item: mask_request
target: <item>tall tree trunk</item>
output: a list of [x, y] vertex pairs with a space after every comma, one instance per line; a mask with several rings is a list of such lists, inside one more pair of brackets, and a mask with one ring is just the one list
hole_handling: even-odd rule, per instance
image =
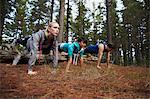
[[2, 42], [2, 35], [4, 22], [5, 17], [6, 13], [6, 2], [8, 1], [4, 0], [0, 0], [0, 46]]
[[[133, 57], [132, 57], [132, 34], [131, 33], [130, 30], [128, 31], [130, 33], [128, 34], [128, 63], [129, 65], [132, 65], [133, 62]], [[129, 28], [130, 29], [130, 28]]]
[[114, 52], [115, 55], [113, 55], [114, 63], [115, 64], [120, 65], [120, 56], [119, 49], [116, 49]]
[[127, 55], [126, 54], [127, 52], [125, 48], [123, 48], [123, 56], [124, 66], [127, 66]]
[[50, 20], [52, 23], [53, 19], [53, 12], [54, 4], [54, 0], [52, 0], [51, 5], [51, 13]]
[[141, 61], [140, 56], [141, 58], [139, 47], [136, 43], [135, 50], [135, 60], [137, 65], [141, 65]]
[[69, 0], [68, 0], [67, 5], [67, 16], [66, 29], [66, 42], [68, 42], [68, 38], [69, 30], [69, 8], [70, 4], [69, 6]]
[[111, 28], [111, 16], [110, 12], [111, 6], [111, 0], [106, 0], [106, 6], [107, 16], [106, 14], [107, 22], [107, 37], [108, 43], [112, 43], [112, 39]]
[[146, 64], [149, 68], [150, 64], [150, 60], [149, 62], [150, 58], [150, 1], [148, 0], [144, 0], [145, 2], [145, 8], [147, 13], [146, 14], [146, 32], [145, 30], [146, 34], [145, 32], [146, 36], [146, 51], [147, 55], [146, 53], [146, 61], [147, 59]]
[[63, 32], [64, 26], [64, 20], [65, 6], [65, 0], [60, 0], [60, 11], [59, 18], [60, 32], [58, 38], [59, 43], [60, 42], [64, 41], [64, 36], [63, 34], [64, 30]]

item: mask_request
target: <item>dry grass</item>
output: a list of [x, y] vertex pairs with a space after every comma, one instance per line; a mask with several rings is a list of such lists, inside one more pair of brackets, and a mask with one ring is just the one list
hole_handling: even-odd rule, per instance
[[0, 91], [0, 95], [2, 99], [54, 99], [59, 99], [63, 98], [68, 99], [123, 99], [146, 99], [150, 98], [150, 79], [149, 72], [148, 68], [140, 67], [124, 67], [120, 66], [112, 65], [113, 68], [109, 69], [106, 68], [106, 64], [102, 64], [103, 68], [100, 70], [96, 68], [95, 62], [91, 62], [82, 66], [76, 66], [72, 65], [70, 69], [73, 72], [67, 73], [65, 73], [66, 62], [62, 62], [59, 64], [59, 68], [55, 69], [52, 68], [48, 65], [38, 65], [33, 68], [39, 73], [37, 75], [33, 75], [31, 76], [27, 75], [26, 70], [27, 72], [27, 65], [22, 64], [14, 67], [14, 66], [9, 65], [5, 64], [0, 64], [0, 79], [1, 77], [0, 86], [1, 90]]

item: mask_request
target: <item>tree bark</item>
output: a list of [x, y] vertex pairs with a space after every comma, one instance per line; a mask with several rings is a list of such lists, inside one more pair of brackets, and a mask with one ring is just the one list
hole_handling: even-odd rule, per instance
[[112, 43], [112, 39], [111, 28], [111, 16], [110, 12], [111, 6], [111, 0], [106, 0], [106, 6], [107, 16], [106, 14], [107, 22], [107, 37], [108, 43]]
[[150, 65], [150, 60], [149, 62], [150, 58], [150, 1], [149, 0], [145, 0], [145, 8], [147, 13], [146, 14], [146, 34], [145, 32], [146, 36], [146, 41], [147, 39], [146, 43], [147, 47], [146, 45], [146, 54], [147, 52], [146, 59], [147, 60], [146, 64], [148, 68]]
[[127, 64], [127, 57], [126, 53], [127, 53], [125, 48], [123, 48], [123, 56], [124, 66], [127, 66], [128, 62]]
[[51, 13], [50, 20], [52, 23], [53, 19], [53, 12], [54, 4], [54, 0], [52, 0], [51, 5]]
[[0, 46], [2, 43], [2, 35], [4, 22], [5, 17], [6, 13], [6, 0], [0, 0]]
[[64, 28], [64, 20], [65, 6], [65, 0], [60, 0], [60, 11], [59, 18], [60, 32], [58, 38], [58, 42], [60, 42], [60, 43], [64, 41], [64, 35], [63, 34], [64, 30], [63, 32]]
[[66, 42], [68, 42], [68, 38], [69, 30], [69, 15], [70, 17], [69, 12], [69, 8], [70, 4], [69, 6], [69, 0], [68, 0], [67, 7], [67, 16], [66, 29]]

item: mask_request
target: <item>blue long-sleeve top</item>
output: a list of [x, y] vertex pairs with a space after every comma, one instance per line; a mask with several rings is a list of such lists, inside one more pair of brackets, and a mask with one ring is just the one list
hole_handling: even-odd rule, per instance
[[60, 49], [64, 51], [65, 52], [67, 52], [69, 57], [72, 57], [74, 52], [75, 53], [77, 54], [78, 52], [82, 58], [83, 54], [83, 51], [79, 53], [80, 49], [81, 50], [80, 46], [78, 42], [75, 42], [71, 43], [61, 43], [60, 45]]

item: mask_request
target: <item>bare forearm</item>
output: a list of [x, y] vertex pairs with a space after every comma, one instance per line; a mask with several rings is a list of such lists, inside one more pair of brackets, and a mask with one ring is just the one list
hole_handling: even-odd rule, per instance
[[69, 65], [73, 62], [71, 61], [73, 60], [69, 59], [67, 66], [71, 66]]
[[72, 58], [69, 58], [68, 63], [66, 68], [66, 72], [69, 72], [69, 68], [71, 63], [72, 63]]
[[107, 59], [107, 67], [109, 64], [110, 59]]
[[100, 66], [101, 62], [102, 54], [100, 54], [98, 58], [97, 65], [98, 66]]
[[101, 62], [101, 58], [98, 58], [97, 65], [98, 66], [99, 66]]
[[80, 63], [81, 67], [83, 64], [83, 58], [81, 56]]
[[110, 57], [110, 53], [107, 53], [107, 66], [109, 66]]

